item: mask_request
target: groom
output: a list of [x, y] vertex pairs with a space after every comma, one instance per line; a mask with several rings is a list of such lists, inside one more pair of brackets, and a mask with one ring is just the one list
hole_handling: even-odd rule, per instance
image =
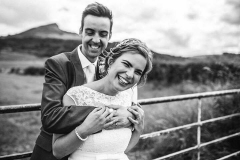
[[[46, 73], [45, 74], [45, 82], [43, 85], [43, 89], [41, 107], [41, 114], [42, 126], [40, 134], [37, 139], [31, 158], [31, 160], [56, 160], [52, 153], [52, 133], [65, 134], [69, 133], [82, 123], [86, 117], [94, 108], [94, 106], [73, 106], [63, 107], [62, 100], [63, 96], [67, 91], [70, 88], [74, 86], [78, 86], [89, 82], [89, 64], [95, 64], [97, 69], [96, 70], [95, 79], [99, 79], [99, 69], [97, 64], [102, 57], [98, 56], [102, 53], [104, 54], [109, 40], [111, 38], [113, 21], [112, 16], [112, 12], [106, 7], [98, 3], [94, 3], [87, 6], [85, 10], [83, 11], [80, 32], [82, 41], [82, 45], [81, 45], [71, 52], [59, 54], [48, 59], [45, 64]], [[126, 127], [130, 125], [130, 123], [127, 117], [132, 116], [127, 110], [122, 108], [117, 110], [115, 119], [118, 119], [118, 128], [122, 127]], [[67, 157], [63, 158], [67, 160]], [[136, 95], [136, 90], [134, 94]]]

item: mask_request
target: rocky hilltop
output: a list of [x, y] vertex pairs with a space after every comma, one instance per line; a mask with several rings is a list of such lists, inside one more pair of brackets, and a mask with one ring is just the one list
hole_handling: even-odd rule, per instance
[[15, 35], [11, 36], [13, 38], [41, 38], [46, 39], [44, 38], [52, 39], [56, 39], [73, 40], [80, 40], [80, 36], [74, 33], [68, 32], [61, 30], [57, 24], [56, 23], [52, 23], [52, 24], [45, 25], [30, 29]]

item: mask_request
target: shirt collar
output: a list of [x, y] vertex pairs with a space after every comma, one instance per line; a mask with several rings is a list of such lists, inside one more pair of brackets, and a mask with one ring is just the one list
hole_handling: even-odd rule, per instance
[[83, 54], [80, 48], [83, 46], [81, 45], [79, 45], [77, 49], [78, 51], [78, 55], [81, 62], [82, 66], [83, 69], [90, 65], [90, 64], [94, 64], [94, 66], [97, 66], [98, 56], [95, 62], [93, 63], [88, 60]]

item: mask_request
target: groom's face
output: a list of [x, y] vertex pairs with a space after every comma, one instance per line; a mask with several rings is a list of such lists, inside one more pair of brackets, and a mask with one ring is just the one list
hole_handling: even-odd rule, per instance
[[111, 36], [110, 29], [110, 19], [106, 17], [99, 17], [91, 15], [87, 15], [84, 19], [84, 23], [83, 28], [81, 32], [82, 42], [82, 52], [89, 61], [94, 62], [99, 55], [106, 49], [108, 42]]

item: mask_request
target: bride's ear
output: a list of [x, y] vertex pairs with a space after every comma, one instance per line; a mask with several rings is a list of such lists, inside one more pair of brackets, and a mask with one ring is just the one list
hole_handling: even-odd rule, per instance
[[110, 57], [108, 60], [108, 66], [110, 67], [113, 63], [113, 58]]

